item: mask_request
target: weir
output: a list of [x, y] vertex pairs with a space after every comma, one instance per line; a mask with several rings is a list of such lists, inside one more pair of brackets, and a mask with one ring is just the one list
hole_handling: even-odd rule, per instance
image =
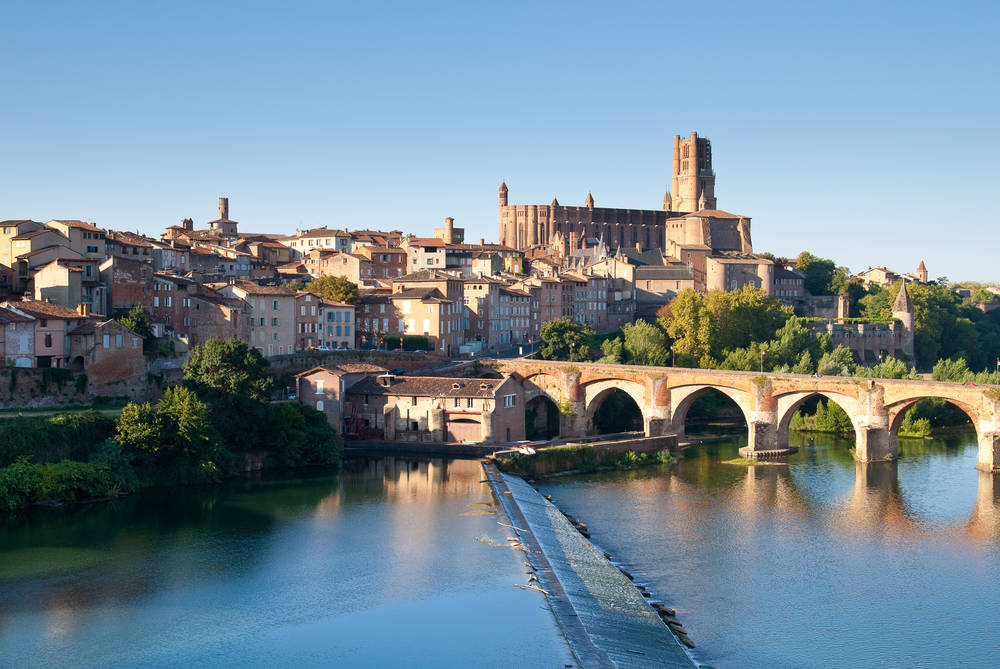
[[527, 558], [546, 594], [546, 599], [574, 656], [581, 667], [665, 667], [669, 669], [694, 669], [695, 663], [632, 582], [582, 536], [556, 507], [520, 478], [501, 473], [491, 463], [484, 463], [483, 467], [499, 506], [508, 517], [526, 551]]

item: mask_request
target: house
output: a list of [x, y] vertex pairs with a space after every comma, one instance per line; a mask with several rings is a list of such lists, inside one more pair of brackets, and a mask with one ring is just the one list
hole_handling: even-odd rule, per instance
[[390, 373], [377, 376], [369, 375], [347, 388], [345, 411], [364, 429], [375, 432], [388, 441], [449, 442], [484, 442], [488, 443], [517, 441], [525, 439], [525, 415], [522, 389], [518, 382], [510, 376], [500, 379], [395, 376]]
[[343, 434], [348, 434], [352, 431], [344, 428], [345, 390], [368, 375], [386, 373], [386, 368], [366, 363], [345, 363], [343, 364], [318, 366], [296, 375], [296, 389], [298, 401], [325, 414], [330, 425]]
[[258, 349], [266, 358], [294, 352], [296, 340], [296, 293], [288, 288], [277, 286], [263, 286], [245, 281], [221, 287], [218, 292], [224, 297], [245, 299], [250, 307], [249, 317], [244, 329], [249, 334], [248, 343]]
[[67, 333], [69, 368], [78, 372], [86, 372], [92, 383], [102, 385], [142, 378], [146, 368], [141, 338], [116, 320], [101, 320], [90, 317], [83, 319]]
[[34, 326], [34, 367], [45, 368], [53, 367], [60, 368], [66, 367], [69, 354], [67, 334], [82, 321], [89, 317], [89, 311], [86, 305], [80, 305], [79, 310], [70, 309], [59, 304], [36, 300], [12, 303], [7, 302], [0, 305], [22, 316], [32, 318]]
[[99, 266], [102, 260], [95, 258], [58, 258], [37, 269], [30, 281], [34, 298], [55, 303], [71, 309], [76, 309], [78, 305], [84, 304], [88, 306], [91, 313], [109, 315], [107, 289], [101, 279]]
[[35, 341], [34, 332], [35, 327], [33, 318], [4, 307], [0, 307], [0, 360], [4, 366], [27, 367], [34, 367], [34, 345]]
[[351, 349], [355, 348], [355, 339], [357, 335], [355, 320], [355, 306], [345, 303], [322, 301], [320, 314], [322, 319], [320, 337], [322, 344], [330, 348]]

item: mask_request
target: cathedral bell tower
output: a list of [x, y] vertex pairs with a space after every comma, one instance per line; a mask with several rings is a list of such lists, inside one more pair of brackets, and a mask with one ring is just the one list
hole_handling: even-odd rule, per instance
[[[672, 210], [680, 212], [689, 213], [704, 209], [717, 209], [717, 201], [714, 193], [715, 181], [715, 173], [712, 166], [712, 152], [710, 139], [698, 137], [697, 133], [692, 132], [688, 138], [682, 139], [679, 135], [675, 135], [673, 141], [672, 193], [673, 197]], [[699, 206], [702, 198], [704, 206]]]

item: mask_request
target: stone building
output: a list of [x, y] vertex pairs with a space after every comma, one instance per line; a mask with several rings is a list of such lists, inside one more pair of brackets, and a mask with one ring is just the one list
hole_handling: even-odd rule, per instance
[[250, 306], [249, 318], [244, 328], [248, 336], [248, 343], [259, 350], [266, 358], [294, 352], [296, 341], [295, 319], [296, 309], [296, 293], [284, 287], [258, 285], [251, 282], [243, 282], [222, 287], [218, 291], [223, 297], [235, 297], [245, 300]]
[[32, 300], [0, 305], [21, 316], [31, 318], [34, 325], [34, 361], [31, 366], [41, 368], [62, 368], [67, 366], [69, 355], [69, 342], [68, 333], [90, 315], [87, 308], [84, 304], [77, 310], [44, 301]]
[[298, 401], [325, 414], [330, 425], [342, 434], [347, 434], [344, 424], [345, 394], [346, 389], [369, 375], [386, 373], [386, 368], [366, 363], [345, 363], [337, 365], [318, 366], [296, 375], [296, 390]]
[[914, 312], [913, 305], [906, 290], [906, 282], [901, 282], [901, 288], [892, 307], [893, 323], [853, 323], [838, 319], [832, 319], [825, 323], [817, 323], [812, 326], [815, 332], [828, 334], [834, 347], [843, 346], [851, 350], [857, 360], [866, 365], [880, 363], [888, 357], [895, 357], [912, 363], [914, 359]]
[[520, 384], [511, 376], [500, 379], [395, 376], [384, 374], [379, 376], [368, 376], [347, 389], [348, 412], [370, 431], [381, 433], [384, 439], [392, 441], [443, 442], [506, 442], [523, 440], [525, 436], [523, 391]]
[[146, 370], [146, 365], [141, 338], [116, 320], [100, 320], [93, 318], [85, 318], [66, 334], [69, 344], [68, 356], [70, 369], [79, 372], [86, 372], [96, 385], [104, 386], [141, 378]]
[[35, 323], [33, 318], [4, 307], [0, 307], [0, 353], [3, 366], [30, 367], [34, 366]]

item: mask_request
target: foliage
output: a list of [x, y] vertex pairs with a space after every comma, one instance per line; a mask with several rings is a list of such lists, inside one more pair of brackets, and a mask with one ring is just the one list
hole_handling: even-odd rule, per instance
[[670, 348], [665, 334], [662, 329], [643, 320], [639, 320], [633, 324], [623, 324], [622, 329], [624, 337], [623, 346], [626, 360], [629, 364], [642, 365], [663, 366], [667, 364], [670, 356]]
[[128, 452], [136, 456], [140, 468], [161, 482], [182, 483], [211, 481], [221, 479], [227, 471], [231, 455], [223, 446], [209, 413], [209, 409], [190, 388], [179, 386], [166, 389], [163, 397], [156, 405], [131, 403], [124, 408], [117, 422], [115, 440]]
[[956, 359], [942, 359], [935, 364], [932, 371], [932, 378], [936, 381], [951, 382], [974, 383], [981, 385], [994, 384], [1000, 384], [1000, 374], [995, 370], [982, 371], [977, 373], [970, 370], [964, 358]]
[[8, 511], [25, 507], [35, 502], [70, 502], [111, 497], [123, 491], [123, 478], [107, 461], [84, 462], [68, 460], [44, 464], [32, 464], [24, 456], [11, 465], [0, 469], [0, 511]]
[[123, 313], [119, 312], [115, 317], [122, 325], [140, 337], [144, 340], [151, 340], [154, 336], [151, 319], [149, 314], [143, 305], [136, 305], [130, 310]]
[[42, 475], [40, 465], [31, 464], [26, 457], [21, 457], [12, 464], [0, 469], [0, 511], [8, 511], [26, 507], [30, 502], [41, 481]]
[[297, 403], [271, 404], [268, 425], [270, 432], [269, 442], [272, 446], [269, 455], [275, 464], [288, 467], [312, 464], [326, 464], [339, 462], [341, 451], [340, 437], [329, 424], [324, 414], [310, 407]]
[[59, 414], [48, 418], [20, 417], [0, 420], [0, 466], [9, 465], [22, 456], [27, 456], [30, 461], [43, 462], [66, 458], [85, 459], [95, 446], [111, 436], [114, 426], [114, 419], [95, 411], [87, 412]]
[[337, 277], [328, 275], [314, 279], [308, 285], [308, 291], [328, 301], [357, 305], [360, 301], [357, 285], [352, 282], [345, 277]]
[[235, 450], [248, 450], [258, 445], [263, 422], [266, 418], [264, 408], [275, 385], [274, 378], [267, 373], [268, 362], [257, 349], [249, 347], [244, 341], [231, 339], [226, 341], [212, 340], [192, 349], [189, 359], [184, 366], [184, 384], [190, 388], [210, 407], [212, 420], [228, 447]]
[[932, 428], [929, 418], [914, 418], [914, 411], [908, 411], [904, 416], [898, 430], [898, 436], [912, 438], [925, 438], [930, 436]]
[[855, 369], [854, 376], [868, 378], [897, 379], [919, 379], [920, 377], [917, 373], [915, 368], [908, 367], [906, 363], [894, 357], [889, 357], [882, 362], [871, 367], [859, 366]]
[[723, 369], [750, 371], [759, 370], [762, 366], [764, 371], [790, 372], [804, 374], [811, 374], [815, 371], [814, 360], [819, 359], [828, 351], [829, 338], [825, 336], [817, 337], [801, 318], [791, 316], [780, 329], [775, 332], [773, 339], [764, 343], [752, 342], [749, 346], [726, 351], [719, 366]]
[[796, 258], [795, 269], [805, 276], [804, 287], [811, 295], [838, 295], [847, 293], [847, 267], [837, 267], [833, 260], [821, 258], [804, 251]]
[[625, 354], [624, 349], [624, 345], [621, 337], [616, 337], [612, 339], [605, 339], [601, 344], [601, 348], [603, 355], [597, 362], [607, 364], [619, 364], [623, 363]]
[[702, 367], [713, 367], [732, 350], [749, 347], [752, 343], [770, 340], [792, 315], [791, 309], [782, 305], [778, 298], [768, 295], [761, 289], [749, 285], [738, 291], [711, 291], [705, 296], [692, 289], [682, 291], [658, 312], [658, 322], [672, 342], [674, 353], [694, 357]]
[[854, 430], [853, 425], [848, 415], [839, 405], [832, 401], [824, 402], [820, 399], [816, 406], [815, 412], [810, 416], [801, 411], [796, 412], [789, 424], [789, 429], [803, 431], [835, 433], [847, 435], [853, 434]]
[[540, 354], [543, 359], [550, 360], [566, 360], [578, 362], [588, 362], [592, 360], [591, 344], [594, 334], [589, 326], [574, 322], [567, 318], [560, 318], [548, 322], [543, 325], [540, 332], [541, 345]]
[[824, 376], [832, 375], [835, 376], [850, 376], [856, 365], [852, 351], [844, 346], [840, 345], [833, 350], [823, 354], [817, 364], [817, 374]]
[[281, 285], [286, 288], [297, 292], [300, 291], [305, 290], [305, 286], [297, 281], [290, 281]]
[[407, 351], [426, 350], [430, 350], [431, 346], [428, 337], [420, 335], [403, 335], [402, 337], [396, 336], [388, 336], [384, 337], [383, 342], [387, 350], [401, 349]]

